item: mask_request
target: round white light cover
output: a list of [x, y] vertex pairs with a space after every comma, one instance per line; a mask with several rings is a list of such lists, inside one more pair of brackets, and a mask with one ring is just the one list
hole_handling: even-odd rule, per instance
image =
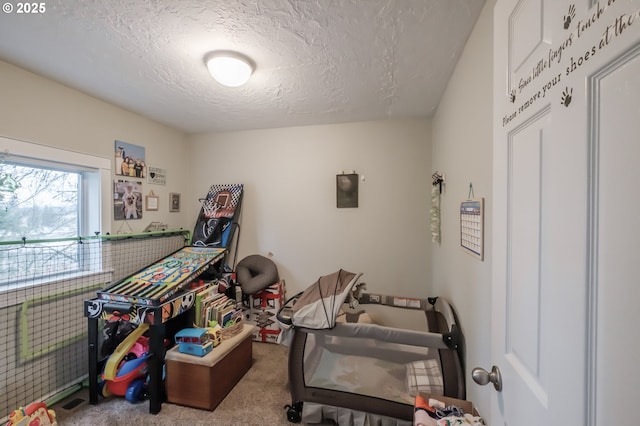
[[255, 69], [248, 59], [246, 59], [239, 55], [228, 53], [222, 53], [220, 54], [214, 54], [208, 57], [207, 61], [207, 66], [212, 77], [221, 84], [230, 87], [237, 87], [246, 83]]

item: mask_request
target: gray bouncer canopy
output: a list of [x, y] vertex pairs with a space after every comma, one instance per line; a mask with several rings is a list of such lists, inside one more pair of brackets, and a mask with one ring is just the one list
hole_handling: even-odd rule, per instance
[[340, 269], [340, 270], [331, 274], [321, 277], [301, 294], [292, 308], [291, 318], [291, 322], [294, 327], [302, 327], [310, 329], [330, 329], [334, 327], [341, 307], [345, 302], [357, 281], [361, 277], [362, 273], [357, 274]]

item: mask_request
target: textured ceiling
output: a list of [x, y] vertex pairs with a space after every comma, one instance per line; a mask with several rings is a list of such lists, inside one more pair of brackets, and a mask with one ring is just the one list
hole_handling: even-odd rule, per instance
[[[382, 119], [394, 117], [426, 117], [433, 113], [485, 0], [108, 0], [46, 0], [46, 12], [38, 14], [0, 13], [0, 59], [9, 62], [188, 133], [266, 128]], [[207, 52], [220, 49], [240, 51], [253, 59], [258, 67], [248, 84], [239, 88], [222, 87], [211, 78], [202, 59]]]

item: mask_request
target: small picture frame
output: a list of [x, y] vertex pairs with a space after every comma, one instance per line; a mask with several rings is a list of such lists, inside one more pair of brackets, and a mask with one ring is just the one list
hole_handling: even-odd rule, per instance
[[143, 215], [143, 205], [142, 182], [137, 181], [115, 180], [114, 183], [113, 203], [114, 207], [114, 220], [118, 220], [141, 219]]
[[337, 208], [358, 208], [358, 174], [354, 173], [350, 174], [342, 174], [336, 175], [336, 190]]
[[160, 185], [166, 185], [166, 179], [167, 173], [165, 169], [154, 167], [149, 166], [147, 174], [147, 182], [150, 183]]
[[179, 212], [180, 210], [180, 194], [178, 193], [170, 193], [170, 198], [169, 196], [170, 202], [170, 212]]
[[150, 194], [145, 196], [145, 209], [148, 211], [157, 211], [159, 208], [159, 197], [154, 194], [151, 190]]

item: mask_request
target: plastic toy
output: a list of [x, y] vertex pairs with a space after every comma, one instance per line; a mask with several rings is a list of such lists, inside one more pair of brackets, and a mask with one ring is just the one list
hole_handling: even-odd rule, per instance
[[221, 343], [222, 339], [222, 328], [218, 323], [218, 322], [214, 320], [210, 320], [212, 321], [209, 321], [209, 327], [207, 327], [207, 328], [209, 335], [214, 347], [216, 347]]
[[144, 398], [147, 370], [147, 362], [149, 347], [148, 342], [149, 338], [142, 335], [148, 328], [147, 324], [142, 324], [131, 333], [127, 337], [116, 349], [106, 362], [104, 371], [102, 375], [101, 391], [102, 395], [106, 397], [111, 395], [124, 396], [126, 400], [132, 403], [138, 402]]
[[[135, 345], [140, 337], [148, 330], [148, 324], [141, 324], [128, 335], [117, 347], [108, 360], [105, 367], [103, 375], [105, 380], [113, 380], [116, 376], [116, 372], [122, 361]], [[140, 349], [137, 349], [138, 353], [136, 353], [137, 356], [141, 356]], [[148, 344], [147, 349], [148, 351]]]
[[9, 420], [6, 424], [6, 426], [57, 426], [56, 416], [54, 411], [47, 408], [46, 404], [42, 402], [37, 402], [31, 404], [26, 407], [21, 407], [13, 411], [9, 416]]
[[209, 330], [205, 328], [186, 328], [175, 334], [175, 342], [178, 346], [181, 353], [184, 353], [199, 356], [203, 356], [211, 352], [214, 346], [209, 333]]

